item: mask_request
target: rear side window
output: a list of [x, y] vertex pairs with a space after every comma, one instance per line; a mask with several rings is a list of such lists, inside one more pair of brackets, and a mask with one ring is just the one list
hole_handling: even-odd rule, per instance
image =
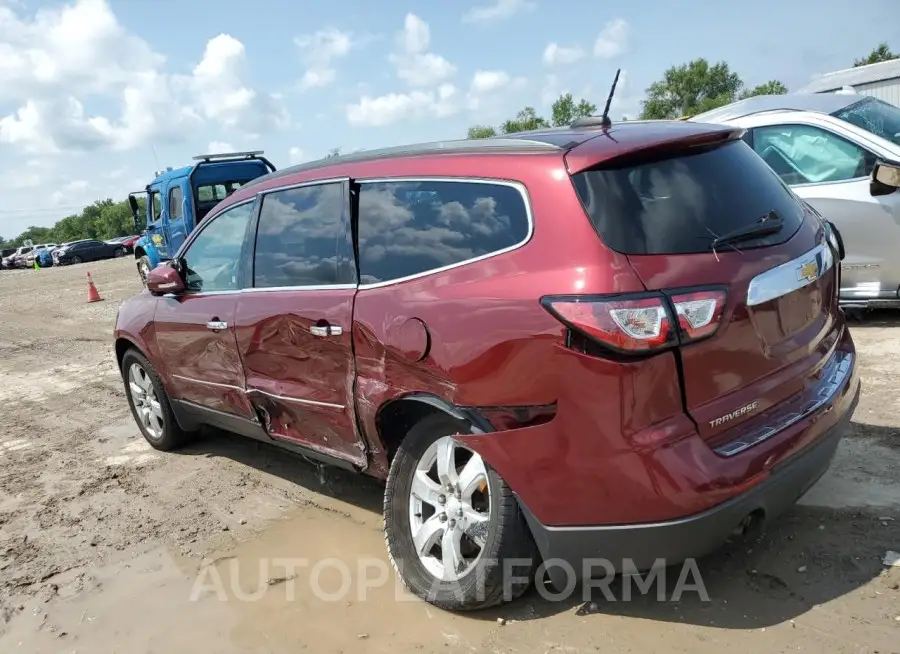
[[183, 217], [183, 192], [181, 186], [176, 186], [169, 190], [169, 215], [170, 219], [175, 219]]
[[254, 260], [254, 286], [261, 288], [334, 285], [357, 282], [353, 260], [352, 237], [342, 183], [326, 183], [273, 192], [264, 196], [260, 213]]
[[396, 280], [436, 270], [502, 251], [523, 243], [530, 234], [530, 222], [523, 194], [515, 187], [506, 184], [469, 181], [422, 181], [362, 183], [359, 204], [359, 239], [360, 283], [367, 284]]
[[741, 248], [774, 245], [787, 241], [801, 225], [804, 213], [798, 200], [767, 165], [741, 140], [669, 158], [619, 164], [576, 174], [573, 179], [579, 198], [599, 235], [608, 247], [625, 254], [675, 254], [708, 252], [714, 238], [753, 223], [773, 210], [786, 222], [778, 233], [741, 244]]

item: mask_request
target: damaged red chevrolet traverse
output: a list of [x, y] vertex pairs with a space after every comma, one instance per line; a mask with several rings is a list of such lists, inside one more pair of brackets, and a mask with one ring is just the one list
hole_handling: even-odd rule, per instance
[[147, 290], [121, 305], [114, 344], [133, 415], [151, 446], [168, 451], [206, 424], [269, 442], [301, 456], [385, 479], [384, 524], [389, 555], [409, 589], [443, 608], [474, 609], [515, 597], [527, 588], [542, 560], [557, 585], [585, 572], [586, 558], [645, 570], [662, 558], [668, 565], [715, 550], [736, 529], [779, 515], [825, 473], [858, 399], [859, 383], [853, 343], [838, 305], [840, 234], [797, 198], [731, 128], [685, 122], [584, 122], [574, 126], [483, 140], [437, 143], [341, 156], [280, 171], [247, 183], [210, 213], [171, 262], [150, 272]]

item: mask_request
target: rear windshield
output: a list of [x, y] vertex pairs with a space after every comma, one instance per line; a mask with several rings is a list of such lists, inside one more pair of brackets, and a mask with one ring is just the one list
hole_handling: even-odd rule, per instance
[[226, 198], [242, 186], [244, 182], [240, 181], [232, 181], [223, 183], [202, 185], [197, 187], [197, 200], [201, 203], [218, 202]]
[[778, 233], [735, 244], [739, 248], [768, 246], [785, 242], [796, 232], [802, 222], [804, 213], [798, 200], [762, 160], [742, 141], [733, 141], [726, 144], [662, 159], [634, 161], [616, 164], [576, 174], [573, 181], [580, 199], [597, 232], [608, 247], [625, 254], [676, 254], [709, 252], [714, 238], [751, 224], [774, 210], [786, 223]]

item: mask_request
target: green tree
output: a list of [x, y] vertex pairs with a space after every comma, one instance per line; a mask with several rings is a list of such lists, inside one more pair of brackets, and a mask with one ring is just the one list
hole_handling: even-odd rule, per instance
[[518, 112], [515, 118], [504, 122], [501, 126], [501, 133], [507, 134], [540, 129], [549, 127], [549, 123], [542, 117], [538, 116], [534, 107], [528, 106]]
[[858, 67], [881, 62], [900, 58], [900, 54], [896, 54], [891, 51], [887, 43], [884, 42], [875, 47], [865, 58], [855, 60], [853, 66]]
[[576, 104], [571, 93], [567, 93], [559, 97], [553, 104], [551, 108], [552, 125], [559, 127], [571, 125], [576, 119], [596, 115], [597, 106], [583, 98]]
[[747, 89], [741, 92], [740, 99], [743, 99], [755, 96], [764, 95], [779, 95], [786, 94], [788, 91], [784, 84], [777, 80], [771, 80], [763, 84], [757, 86], [751, 89]]
[[497, 135], [497, 132], [495, 128], [491, 126], [480, 125], [476, 125], [468, 128], [468, 139], [480, 139], [493, 137]]
[[330, 149], [324, 158], [331, 158], [336, 157], [341, 155], [341, 148], [337, 147]]
[[645, 119], [671, 119], [699, 113], [733, 102], [743, 85], [739, 76], [731, 71], [727, 63], [719, 62], [711, 66], [703, 57], [678, 66], [673, 66], [666, 70], [662, 79], [653, 83], [647, 90], [647, 99], [643, 101], [641, 117]]

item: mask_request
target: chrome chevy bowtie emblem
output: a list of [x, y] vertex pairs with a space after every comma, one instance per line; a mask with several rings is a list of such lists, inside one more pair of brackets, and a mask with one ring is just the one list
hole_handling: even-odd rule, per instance
[[812, 282], [818, 277], [818, 263], [814, 260], [801, 264], [798, 270], [798, 280]]

